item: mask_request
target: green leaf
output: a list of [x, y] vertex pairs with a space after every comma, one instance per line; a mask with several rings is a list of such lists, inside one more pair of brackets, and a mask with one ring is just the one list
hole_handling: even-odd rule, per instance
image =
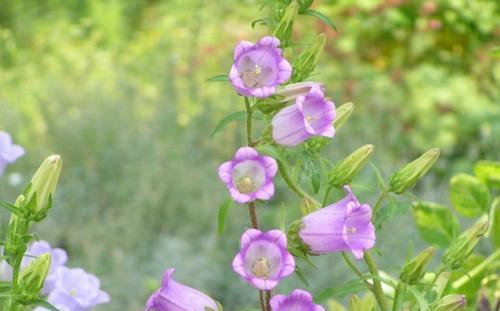
[[264, 154], [270, 156], [279, 161], [285, 164], [287, 163], [286, 157], [282, 154], [281, 150], [274, 146], [268, 145], [260, 145], [262, 146], [257, 146], [256, 149], [260, 152], [258, 153]]
[[228, 75], [224, 74], [222, 75], [216, 75], [207, 79], [206, 82], [225, 82], [229, 81], [229, 79]]
[[19, 208], [14, 205], [7, 202], [3, 201], [0, 200], [0, 207], [3, 207], [9, 210], [9, 211], [17, 216], [21, 217], [25, 217], [24, 216], [22, 212]]
[[254, 30], [255, 28], [255, 26], [259, 24], [262, 25], [268, 25], [270, 19], [268, 18], [270, 17], [265, 17], [267, 18], [263, 18], [255, 20], [251, 23], [251, 26]]
[[442, 248], [447, 247], [459, 231], [459, 224], [454, 214], [445, 206], [436, 203], [426, 202], [419, 202], [414, 204], [413, 209], [413, 213], [416, 223], [418, 232], [423, 240], [431, 244]]
[[313, 166], [311, 174], [311, 182], [314, 193], [316, 194], [319, 192], [321, 184], [321, 168], [319, 167], [319, 163], [313, 162]]
[[366, 286], [362, 280], [358, 279], [355, 279], [348, 282], [341, 286], [328, 288], [324, 290], [314, 297], [314, 300], [318, 302], [322, 302], [331, 298], [343, 298], [349, 294], [350, 294], [366, 290]]
[[455, 209], [462, 215], [468, 217], [476, 217], [488, 211], [488, 204], [490, 200], [490, 194], [488, 188], [484, 182], [473, 176], [465, 174], [456, 174], [450, 181], [450, 194], [452, 203]]
[[309, 284], [303, 273], [301, 268], [297, 266], [296, 265], [295, 273], [299, 279], [303, 282], [306, 287], [309, 287]]
[[247, 113], [246, 111], [238, 111], [227, 115], [221, 120], [219, 122], [215, 128], [212, 132], [210, 136], [211, 138], [215, 136], [218, 132], [224, 129], [229, 123], [246, 119]]
[[480, 161], [476, 163], [474, 168], [474, 172], [477, 177], [488, 184], [492, 189], [500, 189], [500, 162], [490, 161]]
[[336, 25], [333, 22], [329, 17], [322, 13], [321, 12], [310, 9], [306, 9], [300, 12], [300, 14], [304, 15], [313, 16], [318, 18], [324, 22], [326, 24], [336, 31], [337, 31]]
[[223, 234], [225, 227], [226, 220], [229, 209], [232, 205], [232, 201], [233, 202], [231, 198], [227, 198], [221, 205], [219, 209], [218, 216], [218, 234], [221, 235]]
[[408, 289], [415, 298], [419, 307], [418, 311], [419, 310], [421, 311], [425, 311], [429, 310], [429, 305], [425, 298], [418, 290], [411, 286], [407, 286], [406, 288]]
[[383, 223], [387, 222], [393, 218], [407, 213], [411, 206], [410, 202], [404, 201], [397, 201], [393, 196], [389, 196], [389, 204], [380, 209], [375, 215], [374, 223], [377, 228], [381, 228]]

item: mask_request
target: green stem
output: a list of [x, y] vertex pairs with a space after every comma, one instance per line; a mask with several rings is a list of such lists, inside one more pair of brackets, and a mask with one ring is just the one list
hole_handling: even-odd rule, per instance
[[[373, 279], [374, 293], [376, 299], [382, 311], [388, 311], [389, 309], [388, 305], [383, 292], [381, 282], [377, 279]], [[375, 276], [379, 276], [379, 274], [378, 269], [374, 260], [370, 253], [366, 250], [364, 254], [364, 259], [366, 263], [371, 274]]]
[[279, 160], [278, 161], [279, 166], [278, 164], [280, 174], [284, 180], [291, 190], [293, 190], [300, 198], [305, 199], [311, 199], [315, 201], [314, 199], [303, 190], [300, 187], [300, 186], [295, 183], [286, 169], [287, 165]]
[[500, 258], [500, 249], [496, 251], [486, 259], [469, 272], [451, 284], [454, 289], [457, 289], [468, 283], [470, 281], [487, 267], [487, 266], [498, 258]]
[[385, 189], [380, 195], [375, 204], [372, 210], [372, 217], [373, 219], [376, 213], [380, 208], [388, 193]]
[[330, 193], [332, 189], [331, 185], [330, 187], [329, 185], [325, 193], [324, 198], [322, 202], [322, 207], [326, 206], [327, 203], [329, 198]]
[[251, 107], [249, 98], [245, 96], [244, 98], [247, 114], [246, 123], [246, 127], [247, 145], [250, 146], [252, 145], [253, 138], [252, 140], [252, 114], [253, 112]]
[[403, 300], [406, 289], [405, 284], [401, 282], [398, 283], [395, 293], [392, 311], [399, 311], [400, 309], [400, 305]]
[[365, 276], [363, 274], [357, 267], [354, 263], [348, 256], [345, 252], [341, 252], [341, 254], [343, 258], [346, 263], [351, 269], [365, 284], [368, 288], [369, 290], [373, 292], [373, 286], [367, 281]]

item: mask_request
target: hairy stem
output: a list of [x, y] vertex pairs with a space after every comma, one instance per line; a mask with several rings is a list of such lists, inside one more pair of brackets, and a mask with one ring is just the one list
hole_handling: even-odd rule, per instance
[[392, 311], [399, 311], [400, 309], [400, 305], [404, 296], [406, 288], [405, 289], [405, 284], [401, 282], [398, 283], [395, 293]]
[[250, 218], [252, 227], [254, 229], [259, 229], [259, 225], [257, 219], [256, 211], [256, 207], [254, 202], [250, 202], [248, 205]]
[[271, 311], [270, 301], [272, 297], [272, 291], [265, 291], [265, 306], [268, 311]]
[[[377, 301], [382, 311], [388, 311], [389, 309], [388, 305], [383, 292], [381, 282], [377, 279], [373, 279], [374, 294]], [[375, 276], [379, 276], [379, 274], [378, 269], [374, 260], [370, 253], [366, 250], [364, 254], [364, 259], [366, 263], [371, 274]]]
[[247, 145], [250, 146], [252, 145], [252, 140], [253, 142], [252, 135], [252, 116], [253, 112], [251, 107], [249, 98], [245, 96], [244, 98], [247, 114], [246, 123], [246, 127]]
[[372, 218], [374, 217], [376, 213], [380, 208], [388, 193], [385, 189], [380, 195], [375, 204], [372, 210]]

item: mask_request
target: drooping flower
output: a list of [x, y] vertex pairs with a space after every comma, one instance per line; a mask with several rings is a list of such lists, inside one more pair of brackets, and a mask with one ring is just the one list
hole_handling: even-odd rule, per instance
[[[56, 281], [53, 289], [46, 300], [61, 311], [88, 311], [100, 304], [106, 303], [110, 301], [110, 298], [108, 294], [100, 289], [100, 280], [95, 276], [86, 272], [82, 269], [78, 268], [68, 268], [63, 266], [56, 269]], [[40, 307], [35, 309], [35, 311], [46, 311], [47, 309]]]
[[281, 230], [272, 230], [265, 233], [255, 229], [249, 229], [241, 236], [241, 248], [239, 252], [233, 260], [232, 264], [233, 270], [237, 273], [252, 286], [261, 290], [270, 290], [276, 287], [279, 281], [293, 273], [295, 270], [295, 262], [293, 256], [287, 251], [287, 237]]
[[145, 311], [206, 311], [210, 310], [217, 311], [218, 309], [217, 303], [207, 295], [192, 288], [176, 282], [172, 279], [172, 275], [175, 269], [168, 269], [165, 273], [162, 282], [161, 288], [151, 295], [147, 301]]
[[324, 85], [320, 82], [313, 82], [307, 81], [305, 82], [301, 82], [290, 84], [280, 88], [276, 91], [275, 95], [283, 97], [280, 102], [287, 102], [295, 99], [300, 96], [305, 96], [310, 91], [312, 87], [317, 86], [324, 92]]
[[371, 220], [372, 216], [370, 205], [364, 204], [360, 204], [348, 186], [344, 186], [347, 195], [341, 200], [333, 204], [318, 210], [304, 217], [299, 232], [300, 239], [309, 249], [309, 253], [318, 255], [332, 252], [347, 251], [351, 251], [357, 259], [363, 259], [364, 251], [373, 247], [375, 243], [375, 230]]
[[0, 131], [0, 176], [2, 175], [7, 165], [15, 162], [19, 157], [23, 156], [25, 152], [23, 147], [19, 146], [20, 145], [13, 144], [11, 136], [6, 132]]
[[281, 145], [290, 146], [296, 146], [312, 136], [316, 136], [333, 137], [335, 133], [332, 123], [336, 116], [335, 107], [332, 101], [325, 98], [322, 89], [318, 86], [312, 86], [306, 95], [297, 97], [294, 104], [284, 108], [275, 115], [272, 121], [272, 125], [273, 129], [272, 134], [274, 140]]
[[286, 59], [282, 57], [282, 50], [279, 48], [280, 42], [278, 38], [267, 36], [259, 40], [256, 44], [246, 41], [240, 41], [236, 46], [234, 50], [234, 62], [229, 75], [229, 78], [233, 86], [239, 94], [246, 96], [252, 96], [262, 98], [272, 96], [278, 85], [289, 80], [292, 72], [292, 68], [290, 64]]
[[[59, 267], [64, 266], [68, 258], [66, 251], [60, 248], [52, 248], [48, 242], [44, 241], [38, 241], [31, 244], [27, 250], [21, 263], [21, 270], [28, 266], [35, 258], [47, 253], [51, 255], [51, 261], [50, 268], [44, 283], [42, 294], [47, 295], [53, 290], [56, 279], [56, 269]], [[12, 268], [6, 261], [2, 261], [0, 265], [0, 279], [8, 281], [12, 280]]]
[[271, 310], [274, 311], [325, 311], [323, 307], [314, 303], [312, 297], [310, 293], [306, 291], [298, 289], [294, 289], [288, 296], [282, 295], [276, 295], [270, 300]]
[[273, 177], [277, 174], [278, 166], [276, 160], [267, 156], [261, 156], [252, 147], [241, 147], [236, 153], [233, 160], [223, 163], [219, 168], [218, 173], [219, 177], [226, 185], [232, 197], [236, 202], [243, 203], [251, 202], [257, 199], [262, 200], [268, 200], [274, 195], [274, 190]]

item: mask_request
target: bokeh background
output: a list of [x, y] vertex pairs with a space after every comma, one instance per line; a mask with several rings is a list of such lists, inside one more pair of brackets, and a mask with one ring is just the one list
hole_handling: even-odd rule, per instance
[[[167, 267], [176, 267], [176, 279], [211, 294], [229, 310], [256, 304], [256, 293], [232, 272], [229, 265], [238, 247], [239, 234], [249, 226], [246, 208], [235, 207], [230, 210], [225, 234], [219, 237], [216, 233], [218, 207], [228, 194], [216, 174], [217, 165], [228, 159], [244, 141], [242, 123], [234, 123], [212, 139], [209, 134], [223, 115], [242, 109], [243, 103], [228, 83], [206, 83], [208, 77], [229, 72], [234, 44], [241, 39], [254, 41], [268, 32], [265, 26], [251, 27], [251, 22], [268, 14], [259, 8], [262, 1], [196, 0], [60, 1], [0, 0], [0, 129], [10, 132], [16, 142], [25, 146], [27, 153], [0, 178], [0, 198], [13, 201], [43, 158], [52, 153], [61, 153], [65, 164], [53, 210], [36, 231], [53, 245], [68, 249], [71, 266], [80, 266], [100, 277], [103, 289], [109, 292], [113, 301], [98, 310], [139, 310]], [[313, 8], [329, 16], [337, 24], [337, 33], [314, 17], [300, 15], [294, 35], [296, 53], [319, 32], [327, 33], [327, 44], [313, 79], [325, 81], [328, 94], [338, 105], [352, 100], [356, 106], [354, 114], [324, 152], [334, 162], [365, 143], [374, 143], [377, 151], [372, 161], [387, 178], [393, 170], [431, 147], [441, 147], [442, 158], [414, 192], [425, 199], [448, 203], [447, 180], [456, 171], [470, 172], [475, 161], [482, 159], [499, 160], [500, 148], [500, 2], [493, 0], [336, 0], [317, 0]], [[398, 272], [410, 240], [417, 251], [423, 247], [410, 215], [401, 214], [391, 220], [378, 234], [381, 269], [393, 274]], [[333, 286], [353, 278], [338, 255], [315, 258], [319, 270], [304, 267], [312, 292]], [[298, 216], [298, 201], [279, 178], [276, 197], [257, 211], [266, 228], [279, 226], [279, 211], [283, 210], [289, 223]], [[363, 201], [374, 203], [376, 197], [373, 173], [368, 166], [354, 183]], [[303, 285], [295, 275], [280, 288], [284, 291]], [[5, 230], [7, 214], [2, 210], [0, 230]]]

